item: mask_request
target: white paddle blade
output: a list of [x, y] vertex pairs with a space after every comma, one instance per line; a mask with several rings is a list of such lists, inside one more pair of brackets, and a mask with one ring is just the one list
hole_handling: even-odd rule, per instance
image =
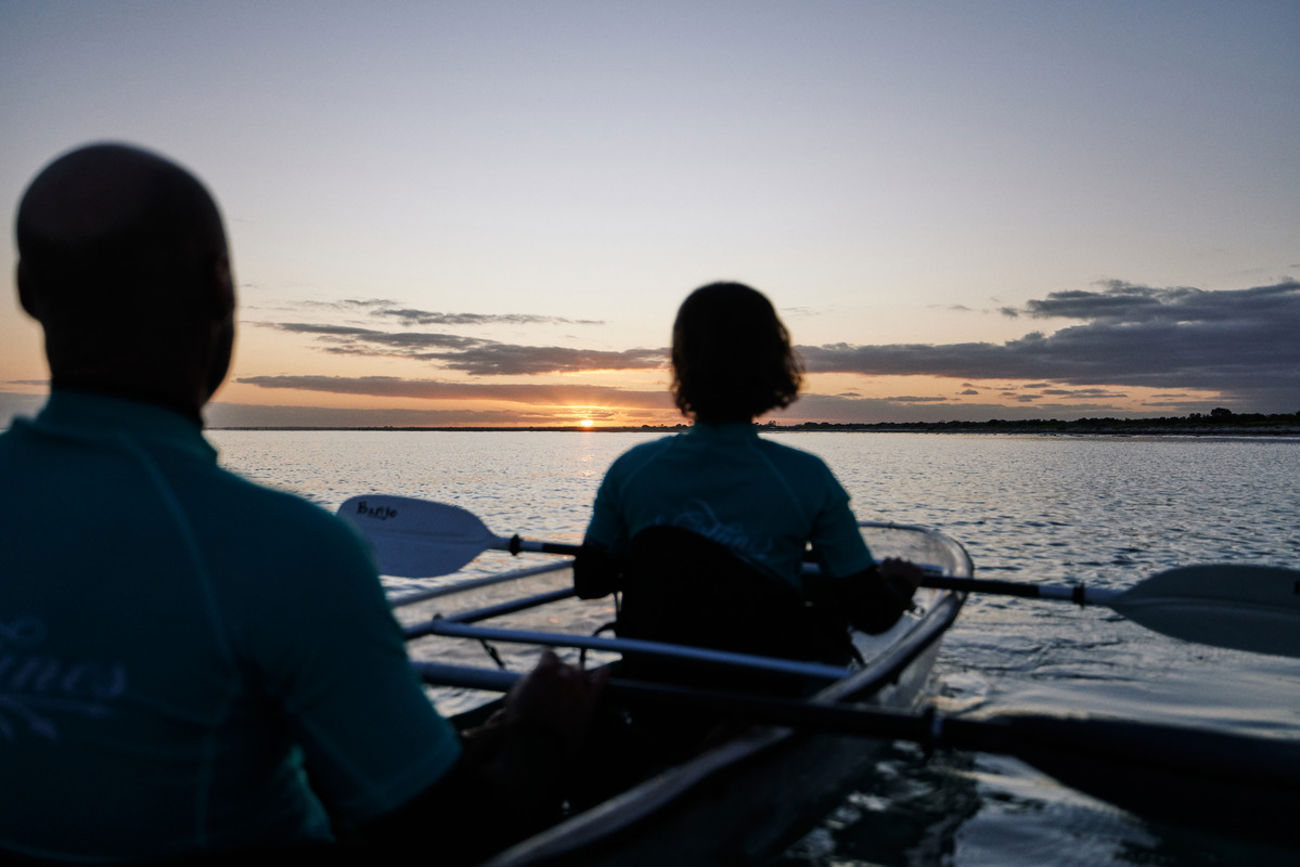
[[380, 574], [401, 577], [431, 577], [449, 574], [460, 569], [485, 549], [504, 545], [507, 541], [496, 536], [472, 513], [456, 506], [391, 495], [364, 495], [350, 498], [340, 506], [338, 514], [358, 528], [371, 544]]
[[1174, 637], [1217, 646], [1296, 658], [1300, 658], [1300, 571], [1270, 566], [1221, 564], [1184, 567], [1157, 574], [1108, 603], [1116, 611], [1145, 627]]

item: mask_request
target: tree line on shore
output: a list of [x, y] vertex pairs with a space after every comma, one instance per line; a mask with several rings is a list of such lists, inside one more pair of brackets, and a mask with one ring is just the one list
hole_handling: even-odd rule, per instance
[[811, 422], [778, 426], [769, 422], [769, 429], [794, 430], [997, 432], [1125, 433], [1212, 433], [1217, 432], [1300, 433], [1300, 412], [1288, 414], [1238, 413], [1220, 407], [1206, 413], [1194, 412], [1186, 416], [1168, 417], [1088, 417], [1069, 420], [1051, 419], [993, 419], [981, 421], [845, 423]]

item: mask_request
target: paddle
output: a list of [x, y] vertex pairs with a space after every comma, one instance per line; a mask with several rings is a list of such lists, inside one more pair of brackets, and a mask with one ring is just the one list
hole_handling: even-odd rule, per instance
[[[1073, 788], [1144, 816], [1291, 841], [1300, 837], [1295, 820], [1300, 802], [1300, 743], [1164, 725], [1101, 719], [1016, 715], [977, 720], [932, 714], [914, 715], [844, 704], [829, 704], [749, 694], [719, 692], [612, 678], [605, 688], [605, 697], [622, 705], [672, 705], [689, 711], [713, 713], [736, 719], [810, 731], [916, 742], [928, 750], [939, 747], [1013, 755]], [[521, 676], [515, 673], [415, 661], [420, 678], [432, 685], [498, 691], [507, 691]]]
[[388, 495], [368, 495], [349, 498], [339, 507], [338, 514], [357, 526], [371, 542], [381, 574], [399, 577], [435, 577], [458, 571], [485, 550], [500, 549], [516, 554], [523, 550], [576, 556], [580, 549], [577, 545], [529, 541], [497, 536], [474, 514], [457, 506], [412, 498]]
[[1124, 591], [1087, 588], [1081, 585], [1033, 585], [1010, 582], [928, 576], [921, 584], [929, 587], [1103, 605], [1150, 630], [1188, 641], [1253, 652], [1300, 658], [1300, 571], [1263, 565], [1215, 564], [1174, 568], [1151, 576]]
[[[927, 575], [922, 586], [970, 592], [1067, 601], [1105, 606], [1148, 629], [1185, 640], [1241, 650], [1300, 658], [1300, 571], [1270, 566], [1221, 564], [1181, 567], [1158, 573], [1123, 591], [1086, 588], [1082, 585], [1040, 585]], [[492, 533], [477, 516], [460, 507], [405, 497], [374, 495], [349, 498], [338, 513], [354, 523], [372, 541], [381, 573], [405, 577], [431, 577], [453, 573], [486, 549], [521, 550], [577, 555], [580, 546], [501, 537]]]

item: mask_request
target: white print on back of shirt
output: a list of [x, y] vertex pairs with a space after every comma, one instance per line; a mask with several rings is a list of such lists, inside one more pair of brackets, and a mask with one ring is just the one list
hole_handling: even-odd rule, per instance
[[772, 540], [768, 538], [753, 539], [742, 523], [727, 524], [722, 522], [707, 502], [696, 499], [688, 502], [687, 507], [668, 523], [674, 526], [685, 529], [723, 545], [743, 559], [757, 563], [766, 563], [773, 548]]
[[58, 730], [52, 717], [69, 713], [98, 718], [113, 713], [112, 703], [125, 692], [127, 681], [125, 668], [121, 663], [89, 659], [68, 659], [42, 653], [40, 649], [48, 633], [44, 622], [36, 617], [23, 616], [11, 621], [0, 620], [0, 738], [13, 742], [24, 728], [31, 733], [52, 740], [58, 740]]

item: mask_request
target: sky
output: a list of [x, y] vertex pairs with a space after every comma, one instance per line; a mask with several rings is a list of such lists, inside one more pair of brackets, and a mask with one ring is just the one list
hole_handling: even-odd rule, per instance
[[90, 141], [126, 141], [161, 152], [193, 170], [213, 190], [226, 218], [241, 305], [235, 365], [207, 413], [209, 425], [630, 425], [674, 423], [666, 349], [676, 308], [691, 289], [716, 280], [741, 280], [769, 295], [789, 329], [808, 372], [801, 400], [771, 417], [779, 423], [921, 421], [1183, 415], [1223, 406], [1237, 412], [1300, 412], [1300, 2], [1139, 2], [675, 2], [87, 2], [0, 0], [0, 198], [10, 226], [0, 253], [0, 419], [35, 411], [48, 387], [39, 328], [16, 305], [12, 217], [26, 184], [56, 155]]

